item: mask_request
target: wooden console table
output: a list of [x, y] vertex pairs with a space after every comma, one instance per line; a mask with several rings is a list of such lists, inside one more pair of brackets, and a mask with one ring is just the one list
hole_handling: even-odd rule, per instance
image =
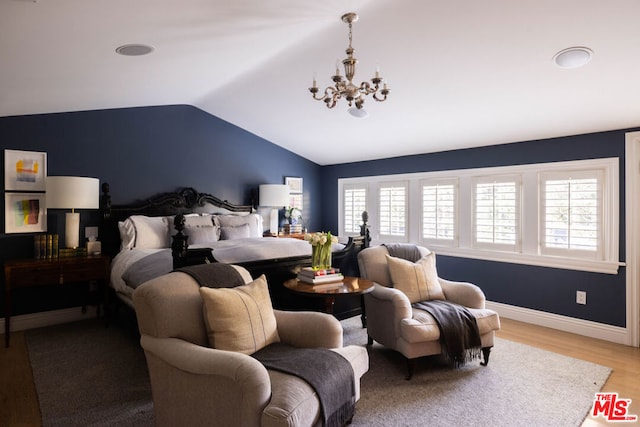
[[109, 280], [110, 260], [108, 256], [88, 256], [86, 257], [63, 258], [56, 260], [40, 260], [28, 259], [8, 260], [4, 262], [5, 285], [5, 302], [4, 306], [5, 326], [5, 347], [9, 347], [10, 339], [10, 322], [12, 309], [11, 300], [11, 293], [13, 289], [43, 286], [55, 286], [70, 283], [78, 283], [96, 281], [99, 285], [98, 316], [100, 312], [100, 303]]

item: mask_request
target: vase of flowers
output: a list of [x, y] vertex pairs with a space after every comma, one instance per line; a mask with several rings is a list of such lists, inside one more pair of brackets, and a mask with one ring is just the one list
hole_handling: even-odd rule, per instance
[[285, 210], [285, 217], [286, 221], [285, 228], [285, 234], [293, 234], [302, 232], [302, 215], [301, 211], [297, 208], [289, 206]]
[[314, 270], [327, 269], [331, 268], [332, 243], [337, 243], [337, 238], [329, 232], [318, 232], [305, 234], [304, 238], [312, 245], [312, 267]]

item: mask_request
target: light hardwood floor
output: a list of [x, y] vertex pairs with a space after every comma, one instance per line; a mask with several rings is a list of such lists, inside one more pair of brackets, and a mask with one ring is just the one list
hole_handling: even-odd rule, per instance
[[[502, 318], [502, 329], [497, 333], [500, 338], [515, 341], [572, 357], [585, 360], [612, 368], [613, 372], [604, 386], [603, 391], [618, 393], [621, 398], [632, 399], [630, 414], [640, 415], [640, 349], [616, 344]], [[39, 426], [41, 417], [25, 344], [24, 333], [18, 332], [11, 334], [11, 347], [7, 349], [2, 347], [0, 351], [0, 426]], [[591, 427], [609, 425], [630, 425], [626, 423], [607, 423], [601, 418], [587, 417], [582, 427]]]

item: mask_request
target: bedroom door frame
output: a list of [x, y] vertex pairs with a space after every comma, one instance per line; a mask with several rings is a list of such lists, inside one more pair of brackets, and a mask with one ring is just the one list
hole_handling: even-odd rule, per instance
[[625, 213], [626, 245], [625, 249], [626, 255], [626, 324], [628, 335], [628, 345], [640, 347], [640, 196], [640, 148], [640, 132], [628, 132], [625, 138]]

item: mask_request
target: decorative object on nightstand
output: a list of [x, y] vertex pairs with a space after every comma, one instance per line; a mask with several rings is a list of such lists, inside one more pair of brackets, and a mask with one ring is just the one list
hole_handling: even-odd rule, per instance
[[66, 213], [65, 230], [65, 248], [77, 248], [79, 245], [79, 234], [80, 214], [75, 212], [75, 209], [99, 209], [99, 180], [96, 178], [64, 176], [49, 176], [46, 180], [47, 207], [50, 209], [71, 209], [71, 213]]
[[259, 202], [260, 206], [272, 208], [270, 218], [270, 226], [269, 231], [272, 233], [277, 233], [278, 229], [278, 210], [288, 205], [289, 201], [289, 188], [287, 185], [275, 184], [264, 184], [259, 186]]
[[299, 209], [289, 206], [285, 210], [285, 219], [287, 220], [287, 224], [285, 226], [285, 234], [298, 234], [302, 233], [302, 214]]

